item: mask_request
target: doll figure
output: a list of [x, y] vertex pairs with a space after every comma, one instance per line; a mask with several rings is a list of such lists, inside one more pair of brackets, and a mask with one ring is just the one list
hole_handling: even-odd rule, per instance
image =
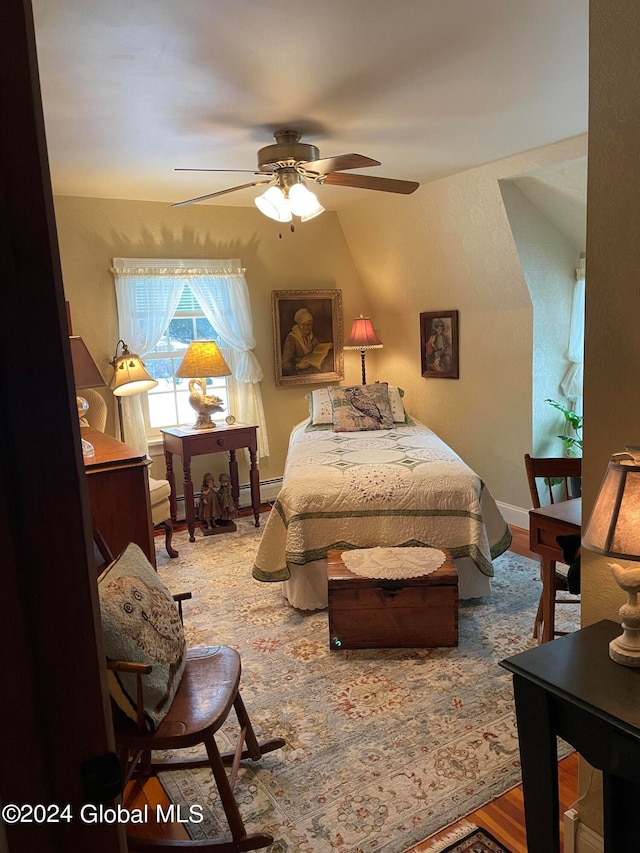
[[217, 495], [220, 511], [218, 518], [219, 523], [226, 524], [232, 523], [232, 520], [237, 517], [238, 511], [231, 492], [231, 486], [229, 474], [221, 473], [219, 479], [219, 487]]
[[203, 478], [201, 489], [201, 494], [197, 509], [197, 516], [204, 530], [216, 527], [215, 519], [220, 517], [221, 513], [221, 508], [218, 499], [218, 491], [215, 484], [215, 479], [211, 473], [206, 473]]

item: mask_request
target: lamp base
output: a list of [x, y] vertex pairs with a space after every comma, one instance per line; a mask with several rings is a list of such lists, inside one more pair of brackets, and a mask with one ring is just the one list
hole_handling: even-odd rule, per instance
[[210, 416], [207, 411], [199, 414], [195, 424], [192, 427], [193, 430], [210, 430], [216, 428], [216, 423], [212, 421]]
[[626, 569], [617, 563], [609, 563], [608, 565], [617, 584], [627, 594], [627, 601], [620, 607], [619, 612], [623, 633], [609, 643], [609, 657], [619, 664], [634, 667], [640, 667], [640, 605], [638, 601], [638, 594], [640, 590], [640, 573], [635, 569]]
[[636, 629], [624, 628], [624, 633], [610, 642], [609, 647], [609, 655], [612, 660], [619, 664], [632, 667], [640, 667], [640, 632]]
[[222, 399], [214, 395], [206, 395], [206, 377], [201, 379], [192, 379], [189, 383], [189, 403], [198, 416], [196, 422], [191, 429], [196, 430], [210, 430], [216, 428], [216, 424], [211, 420], [211, 412], [222, 412], [224, 408]]

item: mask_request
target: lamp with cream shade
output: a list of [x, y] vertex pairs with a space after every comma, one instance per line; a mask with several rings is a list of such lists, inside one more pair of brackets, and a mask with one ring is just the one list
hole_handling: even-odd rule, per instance
[[354, 319], [350, 335], [343, 347], [346, 350], [352, 350], [359, 349], [361, 353], [362, 379], [362, 384], [366, 385], [365, 351], [371, 349], [380, 349], [384, 346], [377, 336], [373, 328], [371, 319], [360, 314], [359, 318]]
[[[118, 340], [114, 357], [110, 363], [114, 369], [114, 375], [111, 385], [112, 391], [117, 400], [120, 434], [121, 440], [125, 441], [121, 397], [132, 396], [145, 392], [157, 386], [158, 382], [150, 376], [140, 356], [130, 352], [127, 345], [123, 340]], [[123, 350], [118, 354], [119, 347]]]
[[189, 403], [198, 415], [196, 422], [192, 428], [196, 430], [212, 429], [217, 426], [211, 418], [211, 412], [219, 412], [224, 410], [223, 402], [221, 398], [206, 393], [206, 378], [232, 375], [231, 371], [216, 342], [211, 340], [194, 340], [190, 344], [175, 374], [178, 377], [190, 379], [189, 386]]
[[[628, 447], [627, 453], [616, 454], [609, 463], [589, 520], [582, 538], [582, 545], [602, 555], [640, 563], [640, 447]], [[640, 606], [637, 599], [640, 588], [640, 567], [624, 567], [616, 563], [608, 563], [615, 581], [627, 595], [627, 601], [619, 610], [623, 633], [609, 643], [609, 655], [616, 663], [635, 667], [640, 666]]]

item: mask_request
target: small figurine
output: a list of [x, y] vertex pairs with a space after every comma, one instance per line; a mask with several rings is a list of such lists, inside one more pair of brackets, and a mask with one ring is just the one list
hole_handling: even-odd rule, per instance
[[238, 513], [231, 491], [231, 484], [229, 475], [225, 473], [221, 473], [219, 479], [219, 487], [217, 497], [220, 509], [220, 514], [218, 517], [218, 523], [225, 525], [233, 523], [233, 519], [237, 517]]
[[211, 473], [206, 473], [203, 478], [201, 489], [201, 495], [197, 509], [197, 516], [202, 525], [204, 531], [215, 528], [216, 524], [215, 520], [220, 517], [222, 511], [218, 499], [218, 491], [215, 484], [215, 479]]

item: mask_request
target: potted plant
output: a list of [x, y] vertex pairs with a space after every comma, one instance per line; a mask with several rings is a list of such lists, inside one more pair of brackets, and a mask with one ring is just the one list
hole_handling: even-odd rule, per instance
[[569, 409], [563, 404], [548, 398], [546, 402], [562, 413], [564, 417], [566, 432], [557, 436], [564, 442], [566, 455], [571, 456], [577, 456], [576, 447], [582, 450], [583, 444], [582, 436], [583, 418], [579, 413]]
[[[568, 456], [578, 456], [578, 449], [581, 453], [583, 445], [582, 433], [583, 423], [583, 416], [573, 410], [569, 409], [563, 404], [548, 398], [546, 402], [562, 413], [565, 420], [565, 432], [556, 436], [564, 442], [565, 454]], [[580, 478], [570, 478], [569, 487], [569, 491], [572, 497], [579, 497], [581, 494], [581, 482]], [[551, 484], [554, 485], [562, 481], [559, 479]]]

